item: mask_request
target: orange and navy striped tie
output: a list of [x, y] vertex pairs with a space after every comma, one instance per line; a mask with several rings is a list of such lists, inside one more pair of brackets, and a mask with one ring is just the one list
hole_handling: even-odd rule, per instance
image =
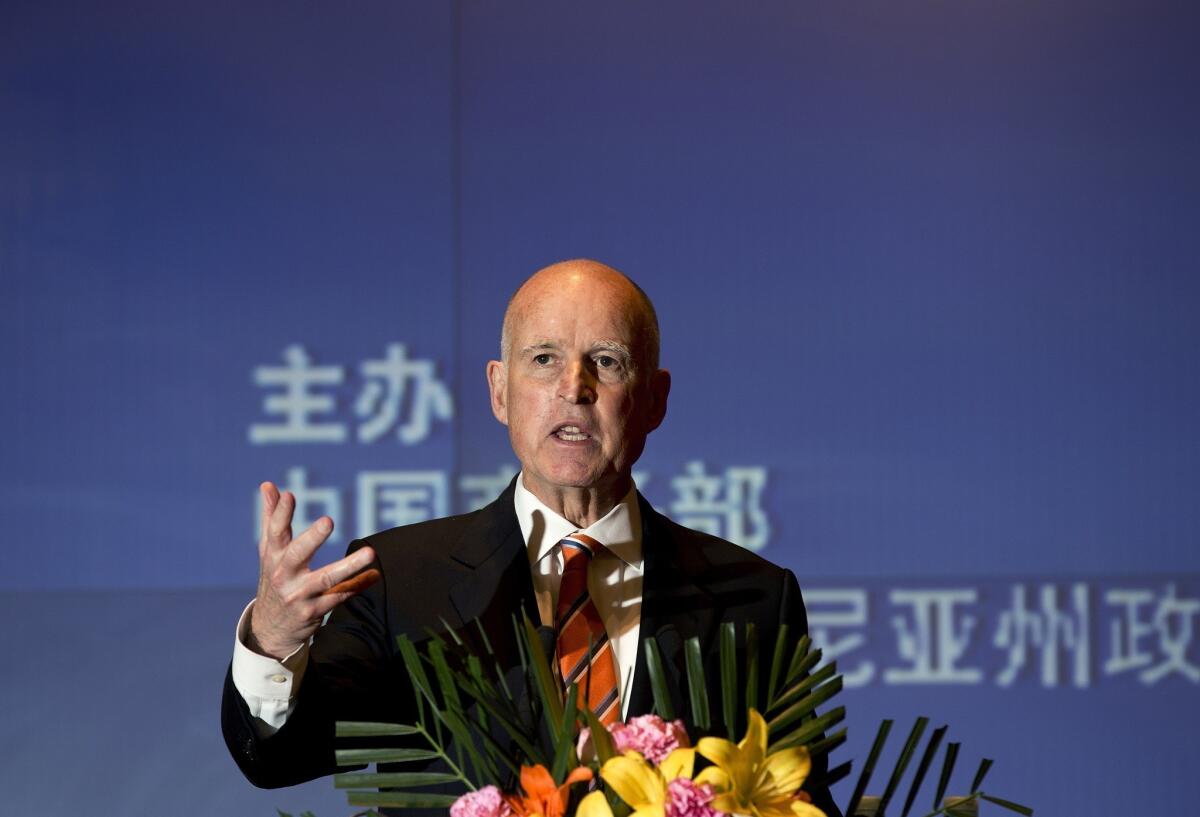
[[594, 555], [604, 546], [585, 534], [574, 533], [560, 541], [563, 559], [563, 567], [555, 618], [558, 661], [565, 690], [573, 683], [578, 683], [580, 701], [587, 695], [587, 705], [602, 723], [609, 726], [619, 720], [620, 711], [617, 676], [613, 648], [597, 610], [589, 595], [587, 581], [588, 567]]

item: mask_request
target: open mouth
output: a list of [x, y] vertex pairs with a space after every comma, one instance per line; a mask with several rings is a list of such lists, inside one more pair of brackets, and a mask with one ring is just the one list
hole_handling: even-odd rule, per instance
[[591, 435], [577, 425], [566, 424], [558, 427], [553, 433], [553, 436], [560, 440], [568, 442], [581, 442], [590, 439]]

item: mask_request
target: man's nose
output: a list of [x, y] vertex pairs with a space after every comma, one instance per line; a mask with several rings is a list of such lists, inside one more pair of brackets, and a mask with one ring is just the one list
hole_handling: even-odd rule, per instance
[[565, 367], [560, 387], [560, 398], [574, 404], [589, 404], [594, 402], [596, 398], [596, 383], [595, 374], [584, 361], [575, 361]]

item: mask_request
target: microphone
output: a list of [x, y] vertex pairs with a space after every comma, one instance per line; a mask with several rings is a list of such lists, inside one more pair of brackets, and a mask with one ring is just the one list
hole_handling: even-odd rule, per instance
[[660, 628], [655, 635], [661, 657], [670, 702], [677, 715], [684, 711], [682, 693], [683, 689], [681, 667], [683, 663], [684, 642], [680, 634], [674, 625], [668, 624]]
[[666, 624], [657, 631], [656, 637], [665, 665], [673, 670], [677, 665], [678, 659], [683, 649], [683, 640], [675, 626], [671, 624]]
[[557, 633], [554, 628], [546, 625], [542, 625], [535, 628], [543, 651], [549, 661], [553, 663], [556, 650], [557, 640]]

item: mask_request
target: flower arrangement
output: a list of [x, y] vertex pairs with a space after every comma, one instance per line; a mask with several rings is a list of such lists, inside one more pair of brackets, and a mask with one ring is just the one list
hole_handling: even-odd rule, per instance
[[[684, 677], [671, 684], [657, 637], [644, 641], [646, 666], [654, 698], [654, 713], [605, 727], [580, 702], [587, 694], [576, 685], [563, 692], [547, 659], [542, 638], [527, 618], [516, 625], [524, 688], [511, 688], [481, 628], [482, 652], [473, 651], [450, 627], [418, 646], [404, 636], [397, 643], [415, 694], [417, 718], [413, 724], [339, 722], [336, 733], [343, 738], [397, 738], [402, 746], [337, 749], [338, 765], [421, 764], [421, 771], [349, 772], [335, 775], [335, 785], [347, 789], [351, 806], [448, 809], [451, 817], [630, 817], [828, 817], [802, 788], [817, 759], [845, 742], [846, 729], [825, 735], [845, 718], [843, 706], [817, 713], [843, 687], [834, 662], [818, 668], [821, 656], [805, 636], [793, 639], [783, 624], [776, 637], [765, 684], [759, 684], [759, 652], [754, 628], [722, 624], [718, 639], [719, 689], [708, 690], [698, 638], [683, 643]], [[948, 743], [932, 809], [923, 817], [966, 817], [984, 800], [1025, 816], [1033, 810], [983, 792], [980, 786], [993, 761], [983, 760], [966, 796], [945, 799], [960, 746]], [[916, 720], [873, 812], [882, 816], [921, 745], [928, 719]], [[844, 812], [850, 817], [858, 813], [893, 722], [883, 721]], [[911, 782], [901, 817], [908, 817], [947, 730], [943, 725], [928, 738]], [[850, 773], [849, 761], [825, 775], [830, 785]], [[682, 688], [686, 688], [686, 712], [675, 713]]]
[[[612, 794], [596, 789], [582, 797], [575, 812], [576, 817], [614, 817], [611, 796], [642, 817], [717, 817], [721, 814], [752, 814], [768, 817], [825, 817], [824, 812], [812, 805], [800, 789], [812, 764], [803, 746], [766, 754], [766, 724], [761, 715], [751, 710], [749, 730], [739, 744], [717, 737], [703, 737], [693, 749], [689, 744], [682, 720], [668, 723], [656, 715], [639, 716], [608, 730], [618, 753], [600, 767], [599, 775]], [[595, 780], [590, 767], [578, 766], [559, 787], [544, 766], [526, 766], [521, 769], [519, 793], [505, 794], [493, 785], [460, 796], [450, 807], [450, 817], [562, 817], [567, 814], [571, 787]], [[712, 763], [697, 773], [697, 754]]]
[[[647, 716], [638, 727], [639, 734], [624, 754], [611, 758], [601, 768], [600, 775], [622, 802], [639, 814], [672, 817], [715, 817], [719, 814], [753, 814], [762, 817], [825, 817], [824, 812], [810, 804], [807, 794], [800, 790], [812, 765], [805, 747], [794, 747], [767, 754], [767, 725], [758, 711], [750, 710], [748, 731], [739, 743], [716, 737], [703, 737], [694, 749], [684, 746], [673, 749], [658, 762], [651, 757], [660, 753], [666, 731], [670, 727], [655, 716]], [[589, 793], [581, 802], [577, 817], [613, 817], [613, 812], [601, 791]], [[695, 774], [697, 754], [712, 764]]]

